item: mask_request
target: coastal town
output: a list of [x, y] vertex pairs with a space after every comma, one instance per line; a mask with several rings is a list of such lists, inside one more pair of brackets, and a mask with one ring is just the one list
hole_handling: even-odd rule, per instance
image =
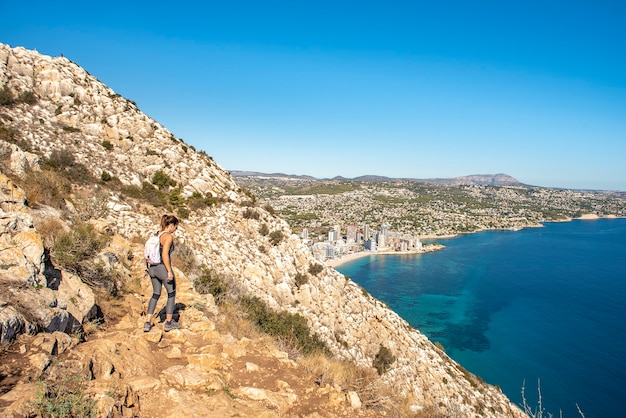
[[283, 176], [269, 176], [249, 175], [236, 177], [236, 181], [256, 196], [259, 205], [268, 207], [288, 222], [293, 230], [305, 240], [316, 258], [332, 265], [352, 254], [361, 254], [429, 251], [441, 248], [436, 242], [424, 244], [421, 240], [495, 229], [512, 230], [540, 226], [544, 222], [568, 221], [575, 218], [626, 217], [626, 193], [615, 191], [596, 191], [549, 188], [516, 184], [510, 185], [495, 185], [473, 184], [445, 185], [407, 180], [372, 181], [338, 180], [321, 180]]
[[443, 247], [438, 243], [423, 244], [418, 236], [391, 231], [388, 224], [383, 224], [379, 230], [374, 230], [366, 224], [361, 226], [354, 224], [350, 224], [345, 226], [345, 235], [342, 235], [342, 229], [340, 225], [335, 225], [328, 233], [328, 237], [324, 240], [320, 237], [316, 240], [311, 239], [307, 228], [302, 229], [301, 236], [304, 243], [308, 245], [315, 258], [333, 267], [362, 256], [377, 254], [420, 253], [432, 251]]

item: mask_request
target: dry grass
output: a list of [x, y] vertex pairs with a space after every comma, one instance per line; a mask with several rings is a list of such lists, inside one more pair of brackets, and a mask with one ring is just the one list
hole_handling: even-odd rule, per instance
[[319, 377], [317, 382], [320, 386], [331, 385], [339, 385], [343, 390], [356, 392], [365, 408], [372, 410], [386, 411], [387, 416], [398, 417], [411, 417], [416, 415], [410, 411], [410, 405], [407, 399], [395, 394], [392, 388], [382, 382], [374, 368], [356, 366], [353, 362], [337, 360], [321, 354], [302, 357], [297, 363], [307, 371]]
[[216, 323], [216, 327], [220, 332], [229, 333], [238, 339], [244, 337], [252, 339], [259, 338], [265, 335], [250, 321], [242, 317], [241, 309], [235, 304], [231, 303], [224, 303], [219, 307], [220, 315], [220, 319]]
[[109, 211], [108, 207], [109, 197], [110, 197], [108, 193], [98, 188], [94, 189], [81, 188], [74, 194], [74, 205], [82, 221], [87, 221], [90, 219], [96, 219], [104, 217]]
[[105, 325], [110, 324], [114, 324], [120, 321], [124, 316], [128, 314], [131, 309], [128, 302], [124, 298], [114, 297], [107, 292], [102, 290], [97, 291], [94, 288], [94, 292], [96, 295], [96, 299], [105, 319]]
[[400, 395], [397, 390], [381, 381], [376, 370], [372, 368], [358, 366], [351, 362], [334, 359], [322, 354], [309, 355], [298, 359], [298, 365], [308, 372], [318, 376], [317, 382], [320, 386], [331, 385], [337, 385], [345, 391], [355, 391], [359, 396], [364, 407], [370, 410], [379, 411], [389, 418], [439, 418], [444, 417], [436, 406], [429, 406], [419, 409], [412, 409], [412, 398]]
[[71, 191], [71, 184], [67, 179], [58, 173], [52, 170], [44, 170], [36, 171], [32, 170], [27, 173], [23, 181], [19, 184], [25, 192], [26, 198], [29, 206], [34, 207], [41, 205], [47, 205], [59, 209], [63, 207], [65, 203], [65, 197], [69, 195]]
[[41, 236], [43, 240], [45, 248], [51, 248], [53, 244], [56, 240], [61, 234], [65, 233], [65, 228], [62, 222], [55, 218], [50, 218], [46, 217], [48, 218], [35, 219], [33, 223], [37, 231]]

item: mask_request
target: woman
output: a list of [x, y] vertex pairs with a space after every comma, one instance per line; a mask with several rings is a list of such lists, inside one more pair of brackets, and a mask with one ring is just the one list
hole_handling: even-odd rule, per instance
[[178, 228], [179, 221], [175, 216], [166, 214], [162, 216], [159, 234], [161, 258], [161, 263], [154, 265], [148, 264], [147, 268], [153, 287], [153, 293], [149, 302], [147, 320], [144, 325], [144, 332], [149, 332], [153, 325], [152, 321], [157, 302], [160, 298], [162, 286], [164, 286], [168, 295], [166, 307], [166, 320], [164, 326], [164, 331], [167, 332], [171, 330], [180, 328], [180, 323], [172, 319], [175, 305], [176, 283], [174, 273], [171, 262], [171, 254], [174, 248], [173, 239], [173, 233]]

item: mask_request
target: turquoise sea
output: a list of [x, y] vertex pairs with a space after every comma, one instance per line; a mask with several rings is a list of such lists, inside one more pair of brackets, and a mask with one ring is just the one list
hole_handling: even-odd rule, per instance
[[525, 386], [527, 402], [536, 407], [539, 380], [544, 410], [558, 418], [561, 410], [564, 418], [579, 417], [576, 403], [587, 418], [626, 416], [626, 219], [597, 219], [545, 224], [542, 228], [529, 228], [518, 231], [489, 231], [436, 240], [447, 247], [437, 252], [414, 255], [373, 255], [341, 265], [337, 270], [353, 279], [375, 297], [384, 301], [395, 311], [434, 342], [439, 341], [449, 355], [471, 372], [500, 387], [515, 404], [522, 404], [521, 391]]

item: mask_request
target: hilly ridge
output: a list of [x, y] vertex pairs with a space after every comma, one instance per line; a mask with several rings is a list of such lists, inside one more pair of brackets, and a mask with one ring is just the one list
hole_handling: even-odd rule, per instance
[[[324, 341], [335, 358], [370, 370], [383, 344], [396, 359], [376, 381], [408, 400], [412, 415], [505, 417], [524, 415], [497, 389], [472, 376], [381, 302], [331, 268], [319, 265], [285, 221], [256, 205], [253, 198], [240, 189], [234, 179], [205, 153], [196, 151], [66, 57], [55, 58], [0, 44], [0, 81], [5, 99], [0, 109], [0, 146], [2, 186], [0, 240], [3, 244], [1, 280], [8, 292], [0, 294], [2, 343], [45, 331], [41, 341], [23, 346], [29, 362], [43, 374], [63, 346], [77, 355], [65, 366], [90, 370], [86, 391], [100, 401], [101, 410], [111, 415], [137, 416], [159, 398], [151, 397], [154, 392], [177, 399], [176, 405], [194, 411], [210, 400], [217, 408], [228, 404], [229, 393], [266, 405], [265, 415], [240, 409], [241, 416], [297, 416], [297, 402], [305, 393], [289, 396], [288, 384], [279, 391], [287, 401], [258, 400], [249, 385], [232, 379], [233, 389], [224, 380], [248, 365], [229, 362], [236, 357], [225, 348], [229, 345], [241, 349], [247, 341], [212, 333], [217, 313], [210, 296], [200, 296], [191, 288], [198, 275], [190, 266], [204, 266], [239, 288], [242, 293], [259, 298], [272, 309], [303, 316], [311, 330]], [[183, 220], [177, 235], [177, 248], [188, 262], [177, 266], [184, 309], [178, 309], [186, 329], [164, 336], [156, 331], [144, 337], [140, 331], [142, 304], [148, 300], [136, 241], [149, 234], [163, 211], [175, 211]], [[61, 263], [55, 239], [78, 228], [87, 221], [107, 243], [86, 266], [69, 270]], [[23, 417], [26, 405], [20, 393], [33, 393], [33, 386], [24, 381], [1, 396], [3, 412]], [[138, 346], [150, 357], [177, 348], [177, 369], [154, 368], [131, 355]], [[111, 322], [110, 334], [84, 342], [67, 340], [66, 335], [81, 334], [94, 318]], [[107, 290], [123, 300], [117, 323], [103, 312], [101, 282], [113, 287]], [[346, 388], [324, 393], [328, 401], [352, 396]], [[205, 333], [211, 343], [206, 353], [194, 339]], [[41, 189], [32, 188], [55, 174], [62, 173]], [[323, 411], [309, 411], [310, 416], [326, 416]], [[164, 407], [161, 416], [175, 416]], [[159, 407], [152, 404], [154, 416], [159, 416]], [[56, 349], [34, 349], [49, 344]], [[360, 404], [354, 400], [346, 413]], [[87, 350], [99, 343], [102, 350]], [[358, 414], [372, 413], [364, 407]]]
[[495, 174], [478, 174], [449, 178], [428, 178], [424, 179], [412, 178], [394, 178], [376, 175], [364, 175], [352, 178], [346, 178], [341, 176], [337, 176], [330, 179], [318, 179], [314, 177], [306, 175], [293, 175], [281, 173], [264, 173], [249, 171], [239, 171], [235, 170], [230, 172], [234, 178], [241, 177], [248, 177], [271, 178], [316, 180], [333, 180], [350, 181], [373, 182], [404, 181], [420, 182], [425, 183], [443, 185], [462, 185], [467, 184], [490, 185], [502, 186], [505, 185], [523, 185], [518, 180], [506, 174], [501, 173]]

